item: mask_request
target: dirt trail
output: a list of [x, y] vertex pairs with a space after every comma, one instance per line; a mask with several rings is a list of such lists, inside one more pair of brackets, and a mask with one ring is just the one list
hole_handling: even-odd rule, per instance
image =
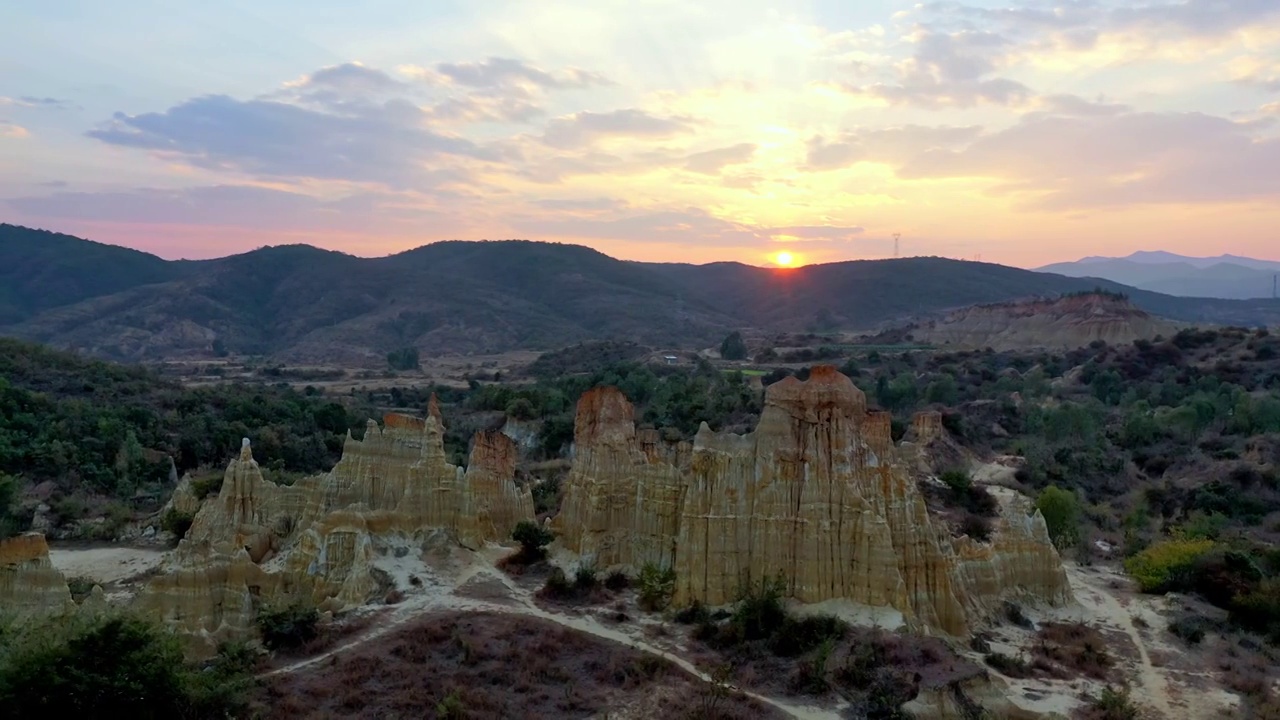
[[[635, 650], [662, 658], [704, 682], [713, 682], [711, 678], [688, 661], [616, 630], [605, 627], [593, 618], [568, 617], [550, 613], [534, 605], [529, 592], [515, 584], [505, 573], [482, 566], [471, 568], [455, 582], [455, 588], [482, 574], [498, 580], [511, 591], [515, 605], [502, 604], [460, 597], [452, 594], [429, 595], [402, 605], [383, 623], [373, 630], [345, 644], [320, 654], [265, 673], [261, 677], [295, 672], [320, 663], [336, 655], [359, 647], [387, 634], [410, 621], [437, 611], [491, 612], [534, 617], [630, 647]], [[838, 720], [840, 716], [836, 711], [813, 707], [793, 705], [773, 698], [735, 688], [744, 695], [774, 707], [799, 720]]]
[[1167, 720], [1176, 720], [1180, 715], [1175, 713], [1169, 702], [1169, 688], [1166, 678], [1152, 663], [1144, 640], [1133, 623], [1129, 611], [1113, 594], [1090, 586], [1077, 587], [1077, 593], [1086, 592], [1095, 608], [1105, 617], [1115, 623], [1118, 628], [1127, 634], [1139, 653], [1137, 668], [1137, 685], [1134, 697], [1152, 706]]

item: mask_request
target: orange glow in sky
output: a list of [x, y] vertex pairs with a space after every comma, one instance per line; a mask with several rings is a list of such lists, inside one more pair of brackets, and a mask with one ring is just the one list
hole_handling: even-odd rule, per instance
[[[203, 3], [157, 17], [151, 1], [83, 4], [73, 18], [19, 2], [0, 25], [0, 45], [31, 69], [0, 88], [0, 220], [143, 249], [168, 258], [214, 258], [267, 245], [306, 243], [363, 256], [388, 255], [439, 240], [516, 238], [586, 245], [620, 259], [656, 262], [741, 261], [780, 269], [855, 259], [937, 256], [1032, 267], [1089, 256], [1159, 249], [1189, 255], [1235, 254], [1278, 260], [1280, 217], [1280, 3], [1183, 0], [1030, 3], [1025, 0], [957, 0], [953, 2], [717, 0], [596, 4], [558, 0], [464, 4], [384, 0], [375, 13], [358, 3], [327, 3], [325, 13], [301, 13], [307, 3]], [[1070, 6], [1050, 23], [1026, 5]], [[199, 26], [208, 42], [175, 43]]]

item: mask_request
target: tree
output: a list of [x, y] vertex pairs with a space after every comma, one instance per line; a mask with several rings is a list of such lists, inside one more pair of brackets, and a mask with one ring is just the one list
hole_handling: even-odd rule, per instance
[[723, 359], [730, 360], [744, 360], [748, 355], [747, 347], [739, 331], [734, 331], [727, 336], [722, 342], [720, 348], [720, 354]]
[[1036, 501], [1036, 507], [1044, 518], [1051, 539], [1058, 548], [1065, 548], [1074, 545], [1079, 539], [1081, 510], [1079, 501], [1075, 494], [1051, 484], [1042, 491]]
[[418, 369], [419, 367], [419, 354], [416, 348], [408, 347], [395, 350], [388, 353], [387, 358], [388, 364], [392, 369], [404, 371]]
[[56, 618], [14, 629], [4, 628], [6, 642], [0, 648], [0, 718], [63, 717], [125, 717], [143, 720], [166, 718], [218, 718], [240, 716], [244, 709], [241, 694], [246, 684], [244, 662], [233, 662], [232, 653], [223, 652], [207, 672], [199, 672], [184, 663], [181, 643], [173, 633], [149, 621], [129, 615], [80, 614]]
[[16, 534], [21, 530], [15, 514], [15, 507], [18, 488], [18, 479], [0, 472], [0, 539], [6, 538]]

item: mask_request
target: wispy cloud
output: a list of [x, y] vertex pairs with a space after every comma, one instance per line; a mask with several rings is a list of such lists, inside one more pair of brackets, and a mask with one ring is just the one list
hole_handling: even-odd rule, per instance
[[0, 119], [0, 138], [19, 139], [28, 137], [30, 133], [27, 129], [10, 121]]

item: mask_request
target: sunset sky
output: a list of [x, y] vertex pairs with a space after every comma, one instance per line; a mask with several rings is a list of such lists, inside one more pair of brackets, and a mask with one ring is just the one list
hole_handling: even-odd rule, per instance
[[271, 244], [304, 242], [361, 255], [382, 255], [441, 239], [523, 238], [581, 243], [627, 259], [693, 262], [731, 260], [765, 265], [781, 251], [805, 263], [891, 256], [894, 232], [902, 234], [903, 255], [944, 255], [1024, 266], [1155, 248], [1196, 255], [1233, 253], [1280, 260], [1280, 3], [1275, 0], [1089, 0], [964, 2], [689, 0], [248, 1], [51, 0], [6, 4], [0, 40], [0, 219], [131, 246], [172, 258], [220, 256]]

